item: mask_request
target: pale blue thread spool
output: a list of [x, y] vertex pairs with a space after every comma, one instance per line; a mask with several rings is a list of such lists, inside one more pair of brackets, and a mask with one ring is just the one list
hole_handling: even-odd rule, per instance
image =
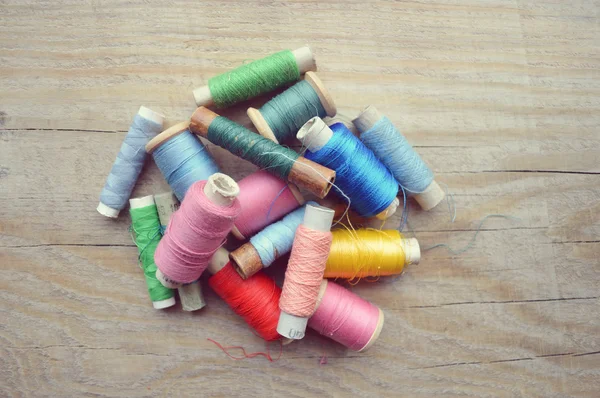
[[380, 114], [373, 106], [368, 106], [353, 122], [361, 133], [360, 138], [367, 147], [371, 149], [380, 160], [386, 165], [402, 188], [414, 197], [424, 210], [429, 210], [441, 202], [445, 194], [439, 185], [435, 182], [433, 173], [400, 132], [394, 126], [388, 118]]
[[315, 116], [322, 117], [328, 116], [333, 117], [336, 113], [336, 108], [332, 98], [319, 78], [314, 72], [307, 72], [304, 80], [297, 83], [269, 101], [258, 110], [249, 107], [247, 113], [260, 134], [278, 143], [285, 143], [292, 139], [303, 124]]
[[142, 106], [135, 117], [123, 142], [118, 155], [108, 176], [100, 196], [100, 202], [97, 208], [98, 212], [107, 217], [116, 218], [121, 210], [126, 206], [142, 168], [146, 157], [144, 146], [161, 131], [164, 117], [146, 107]]
[[187, 191], [192, 184], [197, 181], [207, 180], [211, 175], [219, 171], [218, 166], [206, 148], [199, 139], [188, 130], [189, 122], [182, 122], [166, 130], [146, 145], [146, 151], [151, 153], [157, 165], [177, 198], [182, 201]]
[[237, 271], [245, 280], [263, 268], [267, 268], [278, 258], [290, 252], [293, 244], [296, 230], [303, 221], [306, 204], [319, 205], [311, 200], [304, 205], [288, 214], [280, 220], [266, 227], [261, 231], [252, 237], [249, 242], [244, 245], [230, 254], [230, 258]]

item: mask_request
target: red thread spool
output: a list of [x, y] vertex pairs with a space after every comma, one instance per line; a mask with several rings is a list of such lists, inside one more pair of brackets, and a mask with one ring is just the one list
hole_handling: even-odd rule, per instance
[[238, 182], [240, 192], [237, 198], [241, 205], [242, 211], [237, 218], [232, 232], [235, 237], [242, 240], [250, 237], [262, 229], [305, 203], [304, 199], [294, 184], [289, 184], [264, 170], [260, 170], [249, 175]]
[[232, 309], [238, 315], [266, 341], [273, 341], [281, 338], [277, 331], [277, 327], [279, 316], [279, 301], [281, 290], [270, 277], [262, 272], [257, 273], [246, 280], [242, 279], [238, 273], [228, 261], [228, 252], [224, 249], [219, 249], [211, 260], [208, 271], [215, 274], [209, 278], [209, 285]]

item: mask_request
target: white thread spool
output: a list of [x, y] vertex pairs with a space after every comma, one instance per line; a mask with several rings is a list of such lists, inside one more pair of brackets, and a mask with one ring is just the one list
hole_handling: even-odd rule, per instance
[[[291, 51], [294, 57], [299, 71], [301, 75], [307, 72], [316, 70], [316, 63], [312, 52], [308, 46]], [[204, 85], [193, 90], [194, 98], [197, 106], [210, 106], [214, 104], [212, 94], [208, 85]]]
[[[306, 206], [306, 208], [303, 223], [304, 226], [311, 229], [323, 232], [329, 232], [333, 221], [334, 211], [325, 207], [309, 205]], [[279, 334], [287, 338], [296, 340], [301, 339], [304, 337], [309, 317], [301, 317], [281, 311], [277, 329]]]
[[[204, 193], [210, 201], [217, 205], [224, 207], [230, 206], [239, 193], [239, 187], [235, 181], [230, 177], [222, 173], [216, 173], [210, 176], [204, 188]], [[178, 288], [184, 285], [183, 284], [170, 278], [157, 268], [156, 277], [165, 287], [172, 288]]]
[[[333, 131], [325, 123], [320, 117], [314, 117], [304, 124], [297, 134], [297, 138], [312, 152], [316, 152], [325, 147], [333, 135]], [[379, 219], [384, 220], [392, 216], [396, 211], [399, 204], [398, 198], [395, 198], [386, 209], [375, 216]]]
[[[129, 200], [130, 206], [131, 210], [132, 209], [142, 208], [154, 205], [155, 203], [153, 196], [149, 195], [144, 197], [138, 198], [133, 198]], [[153, 301], [152, 304], [155, 309], [162, 309], [167, 308], [173, 306], [176, 302], [174, 297], [172, 297], [167, 299], [158, 301]]]

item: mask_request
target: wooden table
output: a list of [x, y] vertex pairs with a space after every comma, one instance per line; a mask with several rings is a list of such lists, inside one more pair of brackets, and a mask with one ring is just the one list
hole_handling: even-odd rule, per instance
[[[453, 0], [409, 2], [296, 2], [288, 4], [253, 1], [111, 1], [52, 1], [2, 1], [0, 9], [0, 397], [9, 396], [287, 396], [561, 396], [598, 396], [600, 389], [600, 239], [600, 71], [600, 5], [593, 0], [496, 1]], [[383, 308], [387, 320], [378, 343], [366, 353], [354, 353], [315, 334], [284, 348], [283, 358], [272, 364], [261, 358], [233, 361], [206, 338], [256, 351], [265, 350], [263, 342], [205, 286], [208, 307], [197, 313], [152, 310], [128, 229], [130, 220], [125, 210], [116, 222], [100, 216], [95, 209], [102, 186], [135, 112], [141, 104], [166, 114], [170, 124], [187, 119], [195, 108], [191, 91], [212, 76], [282, 49], [307, 45], [315, 52], [321, 77], [333, 95], [342, 114], [352, 118], [367, 104], [374, 104], [398, 126], [454, 195], [458, 215], [452, 224], [445, 203], [426, 213], [410, 204], [410, 224], [423, 247], [446, 241], [457, 249], [468, 243], [485, 214], [501, 213], [521, 220], [488, 219], [469, 252], [456, 256], [441, 248], [425, 252], [420, 266], [410, 266], [399, 280], [357, 284], [351, 290]], [[210, 147], [223, 171], [239, 179], [256, 168], [219, 148]], [[148, 164], [135, 191], [136, 197], [169, 189], [155, 165]], [[243, 104], [225, 114], [249, 126]]]

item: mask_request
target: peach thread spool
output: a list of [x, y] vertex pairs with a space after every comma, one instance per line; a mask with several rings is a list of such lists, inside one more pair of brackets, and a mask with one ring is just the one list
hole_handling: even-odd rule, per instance
[[364, 351], [371, 347], [378, 338], [383, 327], [384, 321], [384, 314], [381, 309], [350, 291], [330, 281], [323, 280], [319, 290], [317, 309], [308, 322], [308, 326], [322, 335], [328, 337], [354, 351]]
[[319, 291], [327, 258], [331, 244], [332, 236], [330, 230], [334, 214], [333, 210], [319, 206], [307, 205], [305, 212], [303, 224], [298, 227], [286, 273], [279, 306], [281, 310], [277, 330], [282, 336], [292, 339], [300, 339], [304, 337], [308, 320], [315, 310]]
[[244, 240], [295, 209], [304, 204], [304, 198], [294, 185], [286, 182], [264, 170], [259, 170], [247, 176], [238, 182], [240, 192], [238, 199], [242, 207], [242, 211], [236, 220], [232, 233], [237, 239]]
[[[196, 281], [191, 283], [183, 285], [177, 289], [183, 310], [189, 312], [199, 310], [206, 306], [206, 303], [203, 294], [201, 285], [199, 281]], [[156, 204], [161, 226], [162, 234], [164, 235], [172, 214], [179, 209], [180, 203], [172, 192], [165, 192], [154, 196], [154, 200]]]
[[155, 253], [155, 261], [158, 268], [156, 274], [159, 281], [166, 287], [177, 288], [184, 284], [196, 281], [209, 264], [209, 260], [216, 251], [225, 241], [227, 234], [231, 231], [236, 217], [241, 212], [241, 207], [236, 197], [239, 193], [239, 187], [231, 177], [221, 173], [216, 173], [206, 181], [198, 181], [191, 186], [179, 210], [174, 213], [170, 221], [165, 234]]

